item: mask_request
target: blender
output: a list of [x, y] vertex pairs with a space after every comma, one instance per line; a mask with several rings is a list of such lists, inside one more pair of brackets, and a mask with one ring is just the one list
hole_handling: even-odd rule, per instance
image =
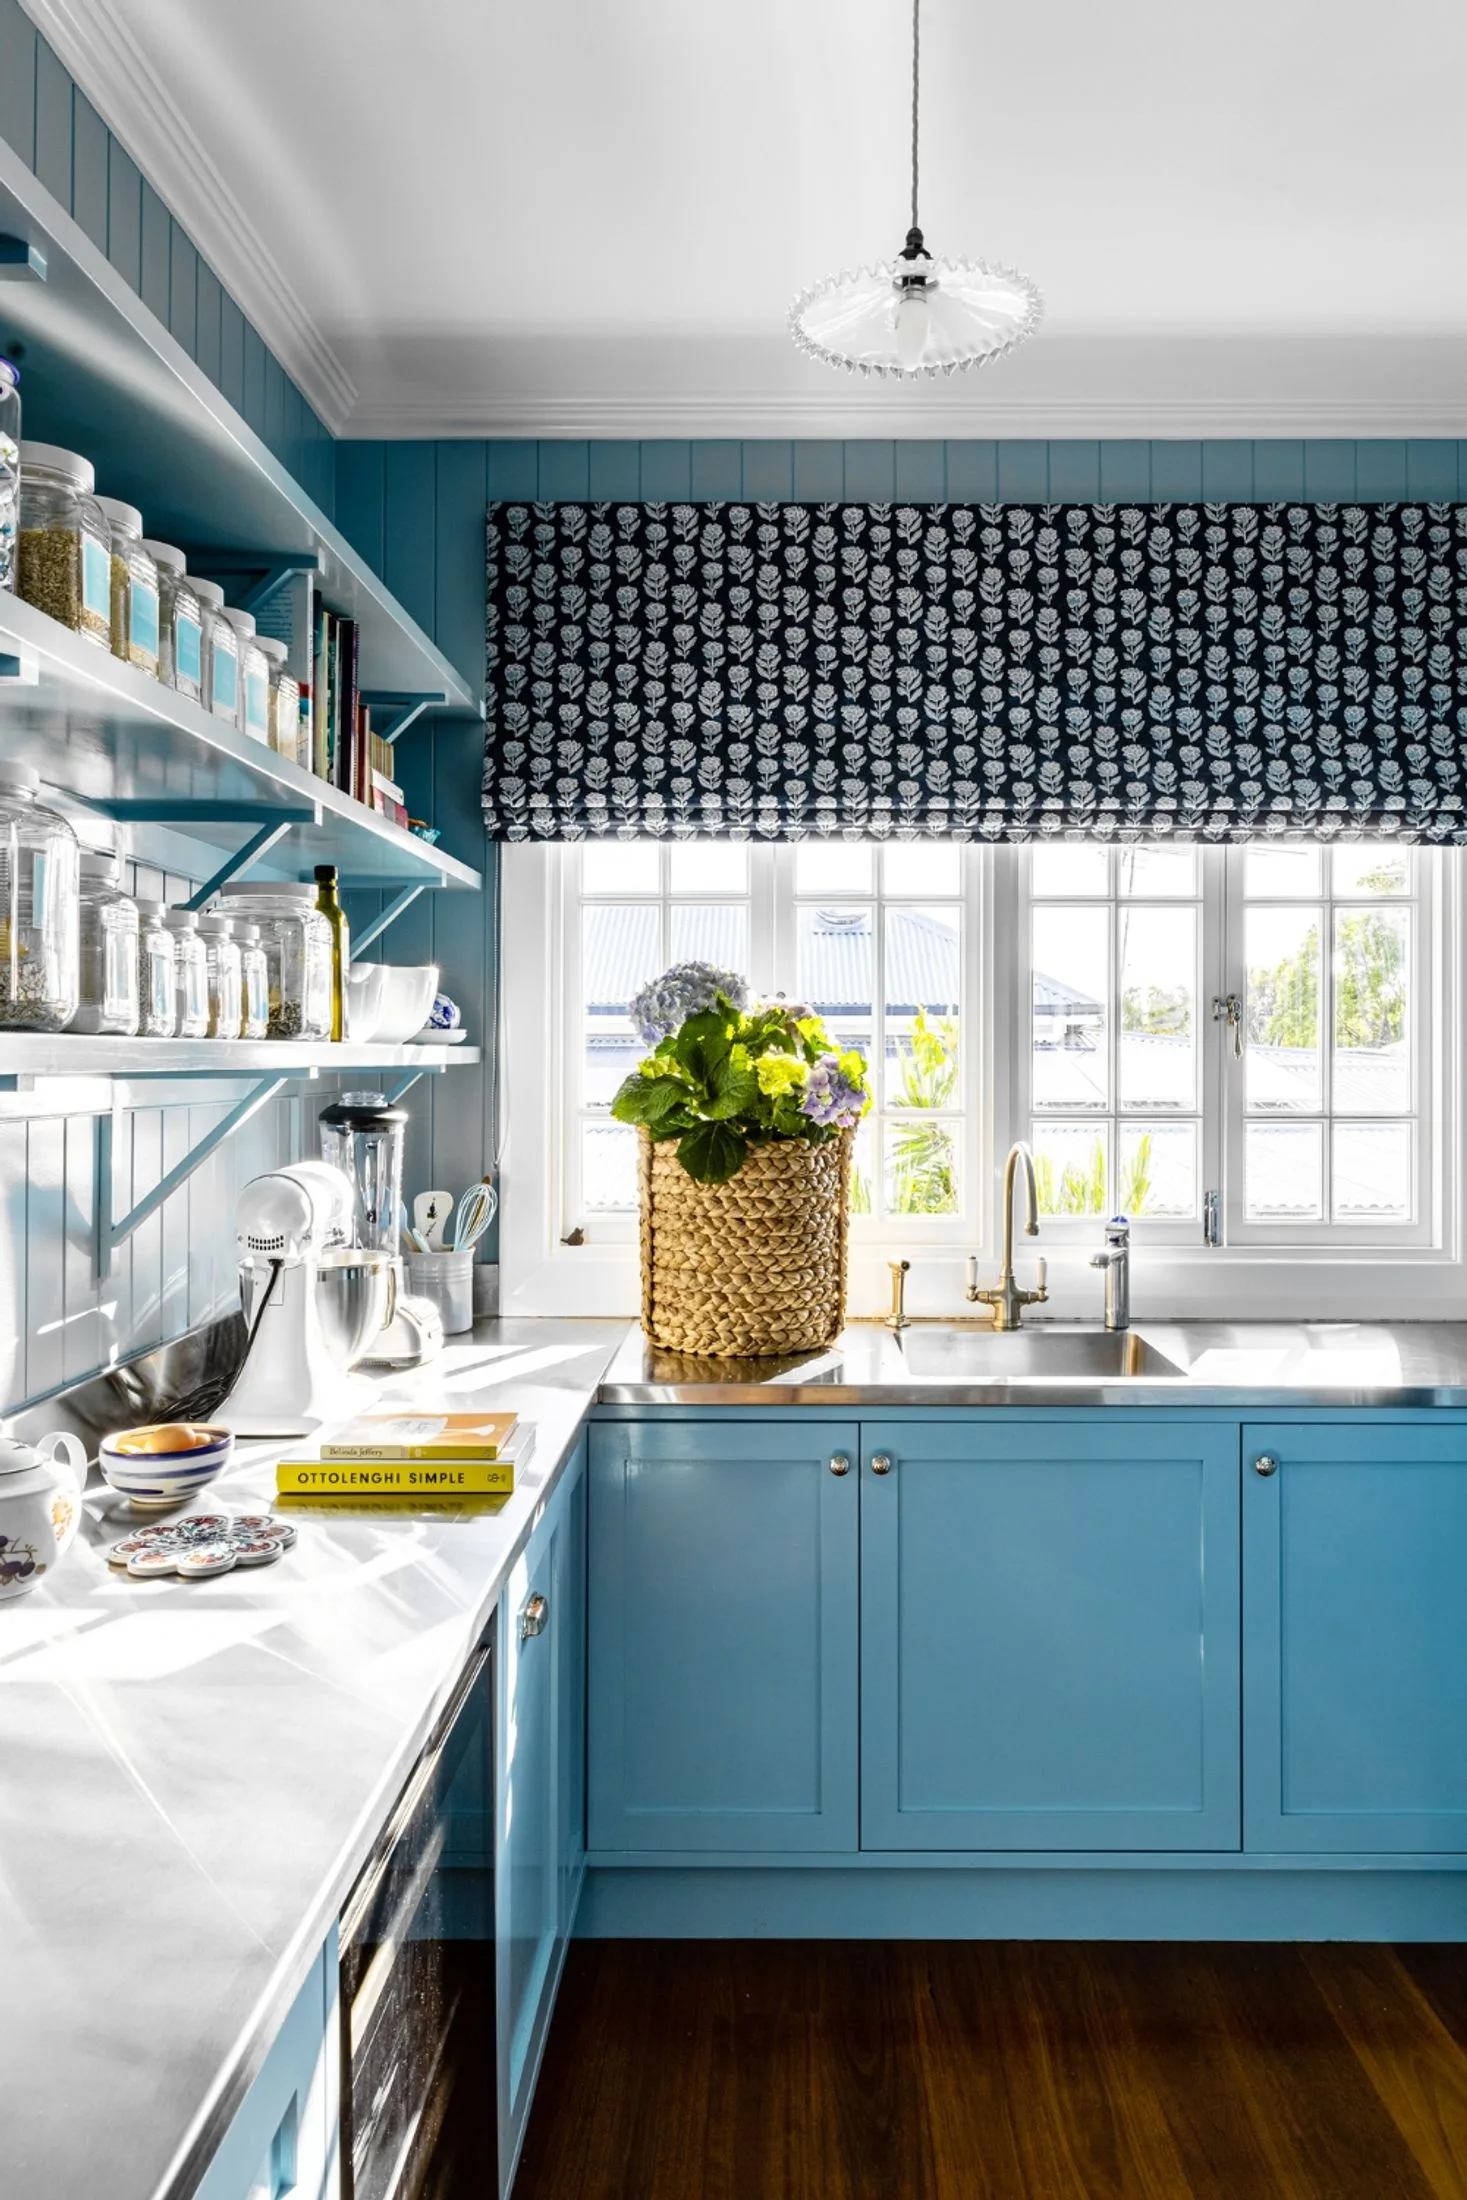
[[437, 1309], [428, 1301], [405, 1293], [399, 1243], [406, 1109], [390, 1104], [382, 1092], [348, 1092], [322, 1110], [319, 1119], [321, 1158], [343, 1171], [354, 1187], [354, 1243], [389, 1257], [397, 1286], [393, 1313], [363, 1357], [397, 1367], [420, 1365], [443, 1348], [443, 1328]]

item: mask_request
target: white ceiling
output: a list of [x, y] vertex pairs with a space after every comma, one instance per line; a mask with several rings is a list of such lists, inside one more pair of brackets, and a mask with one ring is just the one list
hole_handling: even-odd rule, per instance
[[937, 386], [882, 386], [835, 375], [796, 354], [783, 329], [789, 296], [828, 269], [897, 251], [907, 220], [908, 0], [239, 0], [27, 0], [25, 4], [333, 428], [355, 434], [1467, 434], [1467, 137], [1460, 120], [1467, 10], [1451, 0], [924, 0], [923, 221], [932, 247], [1012, 262], [1038, 280], [1048, 304], [1041, 335], [1008, 362]]

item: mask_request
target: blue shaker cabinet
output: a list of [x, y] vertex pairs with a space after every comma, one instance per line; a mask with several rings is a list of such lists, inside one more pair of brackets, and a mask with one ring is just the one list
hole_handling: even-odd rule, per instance
[[[273, 2041], [256, 2076], [197, 2187], [196, 2200], [328, 2200], [340, 2200], [341, 2186], [338, 2140], [341, 2045], [338, 2032], [337, 1939], [333, 1928]], [[99, 2191], [106, 2187], [105, 2171], [99, 2181]]]
[[590, 1481], [589, 1837], [592, 1851], [851, 1852], [857, 1843], [857, 1428], [804, 1415], [778, 1422], [750, 1413], [727, 1423], [615, 1422], [592, 1428]]
[[862, 1430], [862, 1848], [893, 1850], [1235, 1850], [1240, 1843], [1238, 1428], [1110, 1412], [1035, 1422], [976, 1415], [960, 1423], [866, 1423]]
[[1245, 1427], [1243, 1452], [1246, 1842], [1251, 1851], [1288, 1853], [1467, 1854], [1467, 1427], [1340, 1420], [1327, 1423]]

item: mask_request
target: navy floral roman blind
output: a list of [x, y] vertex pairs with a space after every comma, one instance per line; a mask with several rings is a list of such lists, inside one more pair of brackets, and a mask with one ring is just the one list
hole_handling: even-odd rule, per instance
[[1467, 842], [1467, 505], [874, 506], [713, 504], [494, 504], [488, 514], [488, 734], [483, 794], [490, 836], [507, 840], [650, 834], [795, 839], [820, 834], [1025, 840], [1048, 834], [1241, 840], [1274, 833], [1379, 834], [1436, 842]]

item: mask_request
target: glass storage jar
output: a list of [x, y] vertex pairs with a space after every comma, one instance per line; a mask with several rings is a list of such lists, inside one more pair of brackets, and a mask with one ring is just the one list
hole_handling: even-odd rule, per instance
[[215, 912], [198, 917], [197, 930], [205, 952], [208, 1008], [207, 1036], [211, 1038], [234, 1039], [241, 1036], [244, 1016], [241, 949], [235, 938], [232, 920]]
[[240, 948], [243, 1001], [242, 1037], [254, 1040], [264, 1039], [268, 1032], [269, 1002], [268, 963], [261, 943], [259, 926], [251, 922], [235, 922], [235, 932]]
[[269, 663], [258, 642], [254, 617], [249, 613], [229, 607], [223, 614], [236, 633], [239, 665], [239, 705], [237, 721], [238, 729], [265, 744], [269, 740]]
[[21, 426], [20, 371], [10, 359], [0, 357], [0, 590], [14, 591], [16, 585], [17, 541], [19, 523]]
[[154, 901], [139, 901], [139, 974], [140, 1030], [144, 1037], [168, 1038], [174, 1035], [176, 1011], [174, 938], [167, 925], [165, 905]]
[[315, 908], [315, 885], [288, 882], [234, 882], [220, 895], [219, 913], [257, 923], [267, 965], [268, 1003], [267, 1038], [325, 1040], [330, 1035], [332, 938], [329, 925]]
[[258, 645], [266, 657], [269, 665], [269, 744], [273, 751], [293, 762], [300, 762], [300, 691], [298, 682], [287, 667], [288, 649], [285, 643], [273, 637], [258, 636]]
[[159, 634], [159, 590], [157, 565], [143, 542], [141, 513], [134, 507], [104, 496], [96, 501], [110, 532], [111, 647], [114, 655], [157, 678]]
[[[27, 765], [0, 760], [0, 1030], [63, 1030], [77, 1011], [79, 986], [79, 896], [78, 843], [69, 822], [37, 801], [38, 773]], [[329, 973], [329, 933], [325, 953]]]
[[223, 589], [213, 582], [195, 578], [192, 584], [201, 609], [203, 633], [202, 669], [204, 706], [211, 714], [220, 716], [238, 725], [240, 710], [240, 690], [237, 634], [225, 614]]
[[94, 496], [95, 473], [90, 462], [58, 446], [34, 442], [21, 443], [21, 491], [18, 590], [24, 600], [106, 649], [111, 644], [111, 556], [109, 530]]
[[166, 910], [165, 921], [174, 945], [175, 1036], [184, 1039], [202, 1038], [208, 1033], [209, 1005], [207, 957], [204, 942], [198, 932], [198, 913], [182, 906]]
[[82, 849], [80, 853], [80, 1001], [71, 1027], [78, 1032], [135, 1035], [140, 1030], [138, 905], [120, 886], [121, 862], [115, 851]]
[[202, 632], [200, 603], [193, 583], [188, 579], [184, 554], [175, 547], [151, 539], [142, 544], [156, 565], [159, 589], [159, 630], [158, 675], [161, 682], [196, 702], [202, 699]]

